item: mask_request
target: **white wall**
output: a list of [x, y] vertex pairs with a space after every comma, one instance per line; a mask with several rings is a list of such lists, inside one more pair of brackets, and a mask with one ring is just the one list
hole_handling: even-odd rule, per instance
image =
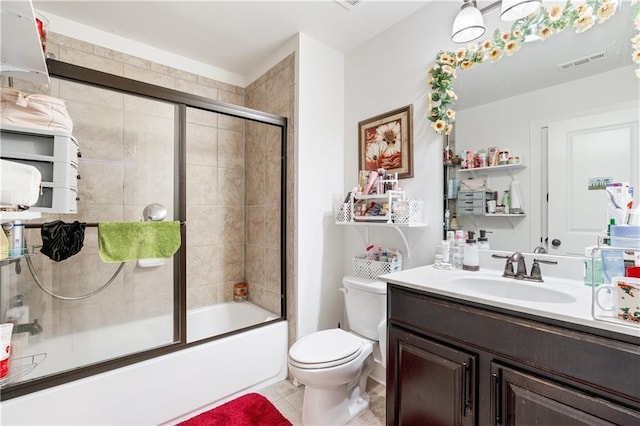
[[[432, 65], [438, 51], [450, 44], [451, 21], [448, 16], [451, 7], [443, 8], [442, 2], [433, 2], [382, 34], [346, 55], [345, 94], [345, 123], [344, 194], [357, 185], [358, 167], [358, 122], [377, 115], [413, 103], [413, 160], [414, 178], [401, 180], [400, 185], [410, 196], [425, 200], [424, 220], [430, 225], [426, 228], [405, 230], [411, 249], [411, 264], [406, 266], [418, 266], [433, 262], [434, 249], [442, 235], [442, 137], [435, 134], [426, 118], [428, 84], [427, 70]], [[364, 251], [365, 245], [362, 230], [344, 227], [345, 258], [344, 273], [351, 273], [351, 257]], [[370, 228], [370, 238], [372, 242], [403, 249], [402, 241], [393, 230]]]
[[[76, 22], [47, 12], [46, 15], [50, 22], [50, 31], [90, 43], [151, 61], [185, 71], [204, 76], [230, 84], [245, 87], [245, 76], [231, 72], [166, 51], [129, 39]], [[256, 77], [263, 73], [268, 69], [263, 69]]]
[[334, 224], [333, 211], [334, 198], [341, 196], [343, 187], [344, 129], [344, 55], [301, 33], [298, 41], [297, 69], [298, 91], [296, 110], [297, 142], [297, 219], [296, 236], [298, 249], [296, 257], [298, 316], [298, 338], [317, 330], [335, 327], [342, 318], [343, 295], [338, 291], [341, 285], [342, 251], [341, 230]]
[[[477, 150], [491, 146], [509, 149], [511, 153], [518, 154], [526, 168], [514, 174], [520, 183], [524, 206], [527, 216], [510, 221], [504, 218], [476, 218], [472, 221], [463, 217], [458, 219], [465, 229], [490, 229], [494, 232], [488, 236], [492, 249], [507, 250], [532, 251], [540, 242], [541, 230], [540, 224], [546, 205], [544, 201], [545, 195], [540, 191], [542, 158], [539, 139], [535, 138], [536, 132], [531, 132], [531, 127], [545, 125], [551, 121], [593, 114], [617, 108], [622, 103], [634, 102], [637, 106], [640, 82], [635, 75], [635, 66], [628, 66], [586, 78], [532, 92], [457, 112], [456, 119], [456, 150], [469, 149]], [[511, 181], [507, 174], [501, 177], [493, 171], [488, 177], [489, 188], [498, 191], [500, 198]], [[549, 183], [557, 186], [562, 182]]]

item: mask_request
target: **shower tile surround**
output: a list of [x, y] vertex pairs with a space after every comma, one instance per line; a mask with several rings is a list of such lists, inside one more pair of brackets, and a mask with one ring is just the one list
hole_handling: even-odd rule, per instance
[[[280, 203], [279, 192], [280, 170], [280, 131], [267, 125], [189, 108], [187, 115], [187, 297], [188, 309], [233, 300], [233, 283], [244, 281], [249, 282], [249, 300], [277, 314], [280, 310]], [[173, 106], [54, 79], [49, 88], [14, 79], [14, 87], [32, 93], [46, 93], [66, 99], [84, 159], [96, 159], [89, 165], [80, 163], [79, 202], [77, 216], [46, 214], [37, 223], [59, 219], [66, 221], [139, 221], [145, 204], [161, 201], [169, 210], [169, 217], [173, 217], [172, 182], [166, 182], [165, 171], [173, 168]], [[47, 48], [57, 60], [235, 104], [249, 107], [285, 116], [289, 119], [287, 161], [287, 276], [289, 340], [295, 342], [294, 230], [294, 131], [293, 126], [295, 67], [293, 53], [245, 89], [179, 70], [50, 32]], [[64, 302], [53, 300], [34, 285], [25, 265], [20, 275], [15, 274], [13, 266], [1, 268], [3, 293], [15, 295], [20, 288], [31, 310], [31, 319], [38, 318], [48, 337], [172, 312], [172, 261], [162, 267], [143, 269], [130, 262], [110, 288], [100, 295], [84, 301]], [[57, 265], [42, 256], [35, 256], [34, 265], [44, 283], [56, 283], [52, 289], [58, 293], [76, 295], [91, 291], [110, 276], [117, 265], [103, 264], [98, 256], [97, 231], [88, 228], [81, 253]], [[114, 163], [126, 164], [137, 156], [144, 156], [146, 163], [133, 168], [113, 167]], [[30, 245], [40, 244], [40, 230], [29, 229], [26, 236]], [[113, 110], [119, 110], [120, 116], [137, 115], [134, 126], [126, 119], [114, 120]], [[135, 285], [124, 286], [125, 277], [135, 279]], [[2, 76], [0, 81], [5, 87], [8, 81]], [[4, 312], [9, 305], [2, 305], [0, 311]]]

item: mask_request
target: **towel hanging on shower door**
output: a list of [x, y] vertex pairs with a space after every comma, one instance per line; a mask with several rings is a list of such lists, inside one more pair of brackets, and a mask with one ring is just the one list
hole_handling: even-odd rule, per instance
[[117, 263], [142, 259], [157, 258], [168, 258], [174, 255], [181, 245], [180, 224], [178, 220], [168, 222], [104, 222], [98, 224], [99, 254], [104, 263]]
[[40, 252], [57, 262], [64, 260], [78, 253], [83, 246], [85, 230], [85, 224], [75, 221], [72, 223], [66, 223], [57, 219], [57, 221], [46, 223], [41, 226], [41, 234], [43, 245]]

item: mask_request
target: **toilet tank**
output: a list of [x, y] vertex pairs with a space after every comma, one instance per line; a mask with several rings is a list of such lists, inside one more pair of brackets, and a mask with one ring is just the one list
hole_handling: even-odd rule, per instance
[[349, 326], [352, 331], [362, 336], [375, 341], [379, 341], [379, 326], [381, 322], [386, 320], [386, 300], [387, 286], [385, 282], [372, 280], [348, 275], [343, 278], [346, 313]]

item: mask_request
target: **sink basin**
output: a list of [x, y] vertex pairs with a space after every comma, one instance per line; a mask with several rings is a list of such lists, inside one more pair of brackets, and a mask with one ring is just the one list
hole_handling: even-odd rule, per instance
[[452, 288], [467, 292], [490, 296], [526, 301], [548, 303], [571, 303], [577, 301], [572, 295], [543, 286], [550, 284], [540, 283], [532, 284], [525, 281], [509, 280], [503, 280], [483, 277], [471, 278], [465, 278], [452, 279], [451, 283]]

